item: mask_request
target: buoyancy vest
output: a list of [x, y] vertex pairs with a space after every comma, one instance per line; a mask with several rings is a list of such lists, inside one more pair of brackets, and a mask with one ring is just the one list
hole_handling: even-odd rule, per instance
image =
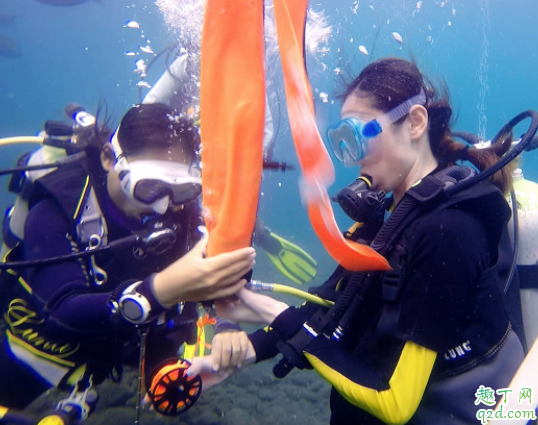
[[[97, 359], [99, 367], [94, 367], [95, 373], [94, 382], [98, 382], [106, 377], [114, 364], [121, 360], [122, 345], [130, 340], [138, 340], [136, 331], [120, 325], [121, 331], [99, 336], [98, 341], [65, 332], [64, 338], [46, 336], [46, 322], [50, 311], [65, 295], [62, 289], [47, 302], [35, 296], [30, 285], [25, 281], [24, 274], [16, 270], [3, 270], [0, 275], [0, 289], [1, 311], [7, 326], [5, 341], [20, 360], [33, 367], [39, 373], [44, 370], [48, 373], [47, 380], [52, 384], [62, 384], [71, 373], [90, 360]], [[104, 245], [114, 235], [116, 227], [108, 223], [99, 205], [98, 197], [89, 173], [86, 158], [81, 157], [79, 161], [74, 161], [33, 181], [19, 181], [18, 186], [23, 189], [19, 194], [27, 205], [22, 218], [15, 215], [15, 209], [7, 220], [12, 219], [24, 223], [29, 210], [43, 199], [52, 199], [69, 222], [72, 236], [72, 245], [75, 250], [84, 249], [93, 235], [98, 235]], [[185, 253], [196, 240], [192, 228], [198, 225], [197, 207], [193, 206], [167, 219], [178, 221], [177, 240], [173, 249], [156, 258], [138, 258], [135, 248], [129, 247], [113, 255], [109, 253], [97, 255], [88, 260], [78, 260], [86, 272], [86, 284], [92, 292], [111, 292], [118, 283], [131, 279], [140, 280], [162, 269]], [[184, 307], [166, 311], [152, 329], [148, 338], [162, 352], [158, 353], [148, 350], [148, 368], [164, 355], [175, 355], [178, 347], [184, 342], [192, 344], [196, 342], [196, 322], [198, 315], [195, 302]], [[20, 261], [24, 259], [24, 239], [12, 238], [15, 244], [6, 257], [6, 261]], [[164, 338], [162, 333], [174, 334], [173, 338]], [[9, 229], [9, 221], [4, 226]]]
[[510, 216], [510, 210], [501, 192], [488, 181], [479, 183], [449, 199], [432, 206], [410, 224], [392, 250], [389, 261], [394, 270], [384, 273], [381, 279], [381, 295], [383, 303], [381, 314], [376, 330], [376, 339], [379, 343], [385, 338], [390, 338], [400, 318], [401, 296], [405, 283], [406, 267], [415, 230], [423, 220], [430, 216], [451, 208], [463, 210], [474, 216], [482, 222], [486, 228], [493, 251], [497, 250], [495, 263], [484, 269], [472, 291], [472, 300], [467, 300], [469, 313], [465, 323], [459, 324], [461, 340], [446, 341], [446, 350], [439, 354], [432, 376], [435, 379], [458, 374], [470, 369], [495, 354], [504, 343], [511, 328], [510, 320], [506, 311], [503, 291], [504, 283], [501, 276], [506, 276], [506, 269], [510, 266], [505, 261], [511, 259], [511, 245], [501, 242], [506, 235], [506, 225]]
[[[521, 311], [507, 313], [505, 307], [506, 299], [502, 291], [513, 254], [507, 238], [506, 225], [510, 216], [510, 210], [500, 191], [489, 182], [483, 181], [447, 199], [438, 199], [430, 203], [423, 213], [411, 222], [391, 249], [388, 259], [393, 271], [376, 274], [378, 285], [371, 285], [373, 289], [367, 294], [369, 298], [342, 343], [348, 346], [358, 360], [373, 361], [382, 367], [386, 375], [390, 377], [398, 360], [396, 355], [406, 342], [397, 338], [395, 334], [400, 314], [402, 292], [405, 288], [406, 260], [409, 256], [413, 233], [422, 220], [433, 214], [452, 208], [462, 209], [477, 217], [484, 225], [497, 249], [497, 261], [483, 271], [476, 284], [469, 305], [470, 314], [467, 321], [461, 324], [460, 339], [445, 340], [445, 349], [439, 352], [423, 401], [411, 423], [440, 423], [444, 421], [457, 424], [469, 423], [469, 418], [474, 419], [472, 396], [477, 389], [477, 382], [481, 379], [493, 385], [507, 385], [523, 357], [521, 342], [512, 330], [511, 316]], [[377, 419], [353, 406], [334, 390], [331, 399], [332, 423], [382, 423]], [[339, 266], [335, 272], [324, 285], [313, 292], [323, 297], [334, 300], [350, 279], [351, 274]], [[448, 416], [459, 416], [454, 408], [459, 405], [461, 416], [451, 422]], [[505, 362], [511, 355], [515, 364], [510, 369]], [[512, 285], [511, 290], [518, 291], [517, 285]], [[450, 391], [456, 387], [459, 391]]]

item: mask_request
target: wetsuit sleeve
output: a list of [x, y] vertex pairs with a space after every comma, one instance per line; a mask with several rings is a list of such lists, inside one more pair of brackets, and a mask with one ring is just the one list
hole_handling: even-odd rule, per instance
[[279, 352], [277, 345], [279, 338], [278, 333], [268, 327], [260, 329], [248, 335], [250, 341], [253, 347], [256, 354], [256, 363], [270, 359], [275, 357]]
[[292, 337], [302, 326], [319, 308], [317, 305], [307, 302], [299, 307], [290, 307], [279, 315], [270, 326], [258, 330], [248, 335], [256, 354], [256, 363], [273, 358], [280, 353], [277, 344], [280, 340], [284, 341]]
[[[25, 276], [34, 297], [43, 307], [46, 313], [46, 325], [42, 330], [50, 336], [84, 338], [102, 335], [104, 331], [112, 331], [123, 320], [111, 321], [113, 314], [109, 303], [110, 293], [90, 293], [85, 262], [76, 259], [57, 264], [47, 265], [27, 270]], [[26, 260], [36, 260], [71, 254], [77, 250], [77, 244], [73, 239], [68, 221], [61, 210], [52, 200], [46, 199], [37, 204], [30, 210], [25, 225], [24, 255]]]
[[[422, 398], [437, 356], [435, 352], [409, 341], [404, 346], [397, 364], [392, 375], [388, 380], [376, 370], [365, 370], [361, 365], [357, 365], [357, 360], [348, 355], [343, 355], [341, 348], [336, 346], [333, 353], [326, 347], [319, 351], [314, 347], [308, 349], [305, 355], [315, 370], [322, 376], [350, 403], [370, 413], [385, 423], [390, 424], [405, 424], [411, 419], [418, 407]], [[346, 368], [346, 374], [333, 369], [334, 361], [328, 361], [332, 353], [340, 362], [338, 369]], [[366, 380], [378, 381], [376, 389], [364, 384]]]
[[[435, 352], [410, 341], [406, 342], [402, 341], [399, 358], [391, 376], [387, 377], [380, 367], [367, 363], [362, 363], [338, 343], [320, 336], [309, 345], [304, 354], [312, 366], [350, 403], [370, 413], [387, 424], [404, 424], [411, 418], [417, 409], [422, 398], [437, 356]], [[296, 333], [306, 319], [304, 315], [306, 309], [312, 306], [304, 306], [300, 309], [290, 308], [277, 317], [269, 328], [259, 330], [249, 336], [255, 350], [257, 362], [273, 357], [278, 354], [277, 343], [280, 339], [286, 340]]]

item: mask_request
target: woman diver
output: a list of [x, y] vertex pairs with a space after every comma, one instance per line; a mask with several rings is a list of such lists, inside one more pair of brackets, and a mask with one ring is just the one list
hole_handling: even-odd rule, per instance
[[[2, 311], [7, 327], [0, 352], [0, 404], [13, 408], [23, 408], [48, 388], [75, 384], [82, 377], [95, 385], [120, 370], [125, 347], [137, 347], [140, 333], [147, 334], [145, 369], [147, 375], [162, 359], [175, 356], [183, 342], [196, 343], [197, 302], [228, 296], [238, 291], [247, 281], [240, 279], [254, 266], [255, 250], [247, 248], [205, 259], [206, 239], [198, 228], [203, 223], [199, 198], [201, 191], [200, 171], [197, 156], [200, 142], [198, 132], [193, 123], [164, 104], [136, 105], [125, 114], [115, 134], [97, 124], [87, 128], [85, 154], [30, 183], [32, 191], [26, 195], [30, 208], [24, 224], [24, 239], [8, 254], [7, 261], [44, 261], [43, 265], [20, 270], [19, 275], [11, 271], [2, 273]], [[225, 370], [229, 362], [240, 362], [246, 353], [248, 338], [233, 324], [218, 319], [214, 347], [215, 362]], [[45, 260], [83, 251], [89, 247], [97, 249], [95, 256], [50, 263]], [[133, 241], [132, 235], [146, 244], [118, 243], [127, 240]]]
[[[506, 269], [504, 262], [511, 257], [504, 244], [510, 209], [504, 197], [511, 184], [509, 171], [505, 167], [490, 178], [459, 192], [450, 199], [430, 196], [433, 200], [409, 215], [405, 228], [392, 244], [387, 256], [394, 270], [389, 273], [371, 273], [362, 281], [357, 298], [360, 308], [346, 310], [344, 317], [350, 325], [343, 331], [335, 325], [336, 333], [319, 331], [328, 327], [326, 311], [311, 302], [296, 309], [241, 288], [235, 303], [220, 304], [217, 312], [224, 317], [270, 324], [270, 330], [260, 330], [252, 334], [246, 364], [271, 358], [281, 351], [292, 366], [316, 369], [333, 387], [331, 398], [331, 424], [475, 424], [478, 409], [476, 393], [481, 386], [495, 390], [507, 387], [524, 357], [523, 344], [515, 331], [505, 301], [502, 276]], [[440, 95], [414, 64], [398, 58], [384, 58], [367, 66], [345, 91], [340, 123], [329, 130], [329, 139], [336, 157], [349, 166], [360, 165], [360, 180], [367, 179], [376, 193], [393, 193], [388, 202], [395, 212], [411, 197], [417, 200], [427, 198], [432, 188], [453, 180], [447, 177], [465, 170], [464, 174], [473, 171], [465, 167], [450, 168], [458, 160], [468, 160], [481, 171], [496, 163], [510, 147], [509, 137], [486, 149], [478, 150], [453, 141], [450, 136], [451, 107], [446, 94]], [[335, 302], [356, 277], [339, 266], [327, 282], [313, 292]], [[364, 220], [365, 226], [356, 226], [346, 234], [349, 238], [370, 242], [378, 232], [368, 228], [370, 220]], [[198, 359], [188, 372], [211, 371], [204, 367], [204, 359]]]

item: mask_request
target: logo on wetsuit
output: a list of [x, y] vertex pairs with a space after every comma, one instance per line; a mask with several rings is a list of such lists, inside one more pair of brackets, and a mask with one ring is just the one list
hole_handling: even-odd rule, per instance
[[44, 320], [38, 317], [37, 313], [28, 308], [26, 300], [20, 299], [15, 299], [10, 304], [7, 313], [3, 316], [9, 328], [8, 337], [10, 333], [15, 338], [25, 344], [29, 345], [25, 346], [35, 353], [52, 361], [70, 367], [75, 364], [67, 359], [78, 351], [79, 345], [74, 346], [68, 343], [57, 343], [53, 341], [49, 341], [39, 334], [38, 328], [43, 324]]
[[445, 362], [446, 361], [450, 361], [465, 356], [467, 353], [472, 351], [469, 340], [467, 340], [460, 345], [448, 350], [444, 355]]

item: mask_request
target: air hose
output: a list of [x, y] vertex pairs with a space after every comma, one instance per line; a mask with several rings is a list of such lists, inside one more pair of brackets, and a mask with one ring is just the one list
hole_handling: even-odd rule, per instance
[[334, 305], [333, 301], [326, 300], [304, 291], [286, 285], [273, 283], [268, 283], [262, 282], [258, 280], [251, 280], [245, 287], [250, 290], [254, 292], [260, 292], [262, 291], [279, 293], [291, 295], [319, 305], [325, 307], [331, 307]]

